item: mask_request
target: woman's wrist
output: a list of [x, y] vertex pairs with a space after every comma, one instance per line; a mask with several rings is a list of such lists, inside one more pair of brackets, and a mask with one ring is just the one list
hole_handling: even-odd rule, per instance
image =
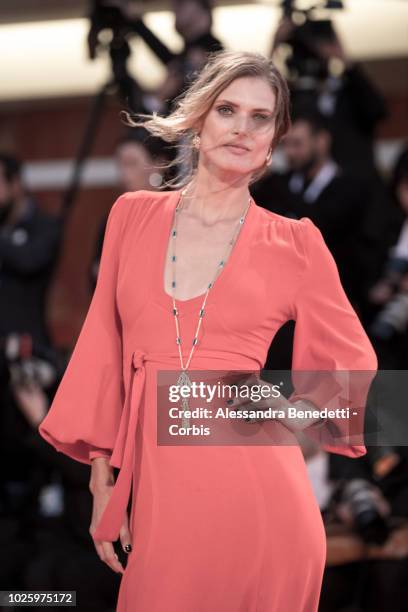
[[105, 488], [106, 486], [110, 486], [114, 484], [114, 472], [112, 467], [109, 463], [109, 458], [101, 456], [100, 457], [96, 457], [91, 460], [91, 476], [89, 486], [91, 493], [95, 493], [99, 488]]
[[[282, 419], [279, 419], [284, 425], [293, 430], [300, 431], [312, 426], [317, 428], [325, 424], [326, 419], [319, 417], [310, 417], [289, 418], [288, 416]], [[293, 402], [288, 402], [283, 408], [288, 415], [287, 408], [295, 406], [297, 411], [303, 411], [318, 410], [317, 406], [308, 400], [299, 399]]]

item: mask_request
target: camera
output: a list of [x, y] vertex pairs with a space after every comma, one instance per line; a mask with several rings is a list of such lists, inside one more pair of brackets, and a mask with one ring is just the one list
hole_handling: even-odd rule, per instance
[[281, 6], [285, 17], [290, 18], [296, 25], [284, 42], [291, 48], [291, 53], [285, 60], [291, 79], [301, 79], [322, 80], [328, 76], [328, 69], [327, 60], [319, 53], [319, 43], [334, 42], [337, 38], [332, 23], [329, 19], [319, 19], [314, 16], [315, 9], [343, 9], [342, 1], [328, 0], [313, 4], [307, 9], [298, 9], [295, 0], [283, 0]]

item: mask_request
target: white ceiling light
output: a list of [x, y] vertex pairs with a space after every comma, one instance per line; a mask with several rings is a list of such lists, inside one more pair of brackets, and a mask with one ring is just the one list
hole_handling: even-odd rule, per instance
[[[109, 59], [105, 56], [91, 62], [87, 56], [86, 40], [89, 24], [87, 19], [73, 19], [0, 26], [0, 55], [2, 59], [0, 101], [44, 97], [94, 94], [110, 76]], [[408, 55], [408, 3], [403, 0], [345, 0], [345, 10], [332, 12], [333, 19], [347, 51], [353, 57], [359, 59], [396, 57]], [[252, 50], [267, 53], [281, 12], [274, 3], [220, 6], [214, 9], [214, 32], [228, 48]], [[132, 41], [132, 56], [129, 66], [133, 75], [147, 89], [156, 87], [165, 76], [165, 68], [139, 38]], [[158, 11], [145, 14], [145, 22], [174, 51], [181, 50], [182, 43], [173, 26], [174, 18], [170, 11]]]

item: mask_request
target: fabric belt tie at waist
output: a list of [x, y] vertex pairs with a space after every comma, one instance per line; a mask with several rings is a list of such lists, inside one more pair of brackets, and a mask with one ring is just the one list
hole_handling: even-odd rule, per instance
[[[124, 520], [131, 490], [135, 448], [136, 433], [140, 402], [144, 388], [146, 375], [144, 363], [150, 357], [143, 351], [138, 349], [132, 354], [131, 377], [124, 404], [118, 436], [118, 441], [113, 452], [112, 457], [120, 453], [122, 457], [120, 470], [108, 502], [92, 536], [94, 540], [115, 542], [119, 537], [119, 533]], [[133, 405], [131, 400], [133, 395], [133, 390], [137, 394]]]
[[[146, 372], [145, 367], [145, 361], [156, 361], [159, 365], [174, 360], [174, 370], [179, 369], [178, 354], [172, 354], [156, 352], [146, 352], [138, 348], [132, 353], [131, 364], [131, 374], [126, 394], [118, 432], [110, 461], [111, 466], [120, 467], [120, 471], [107, 504], [92, 536], [94, 540], [115, 542], [119, 537], [119, 533], [125, 517], [131, 491], [135, 451], [136, 436], [139, 408], [145, 385]], [[252, 364], [244, 367], [257, 367]], [[135, 400], [131, 401], [135, 394]]]

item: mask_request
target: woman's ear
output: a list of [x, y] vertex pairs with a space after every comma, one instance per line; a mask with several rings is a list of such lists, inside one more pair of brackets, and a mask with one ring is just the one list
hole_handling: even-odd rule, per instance
[[273, 156], [274, 153], [277, 145], [272, 141], [268, 149], [268, 158]]
[[202, 116], [201, 118], [196, 121], [196, 122], [192, 127], [193, 132], [199, 136], [201, 135], [201, 130], [202, 132], [204, 122], [204, 118]]

